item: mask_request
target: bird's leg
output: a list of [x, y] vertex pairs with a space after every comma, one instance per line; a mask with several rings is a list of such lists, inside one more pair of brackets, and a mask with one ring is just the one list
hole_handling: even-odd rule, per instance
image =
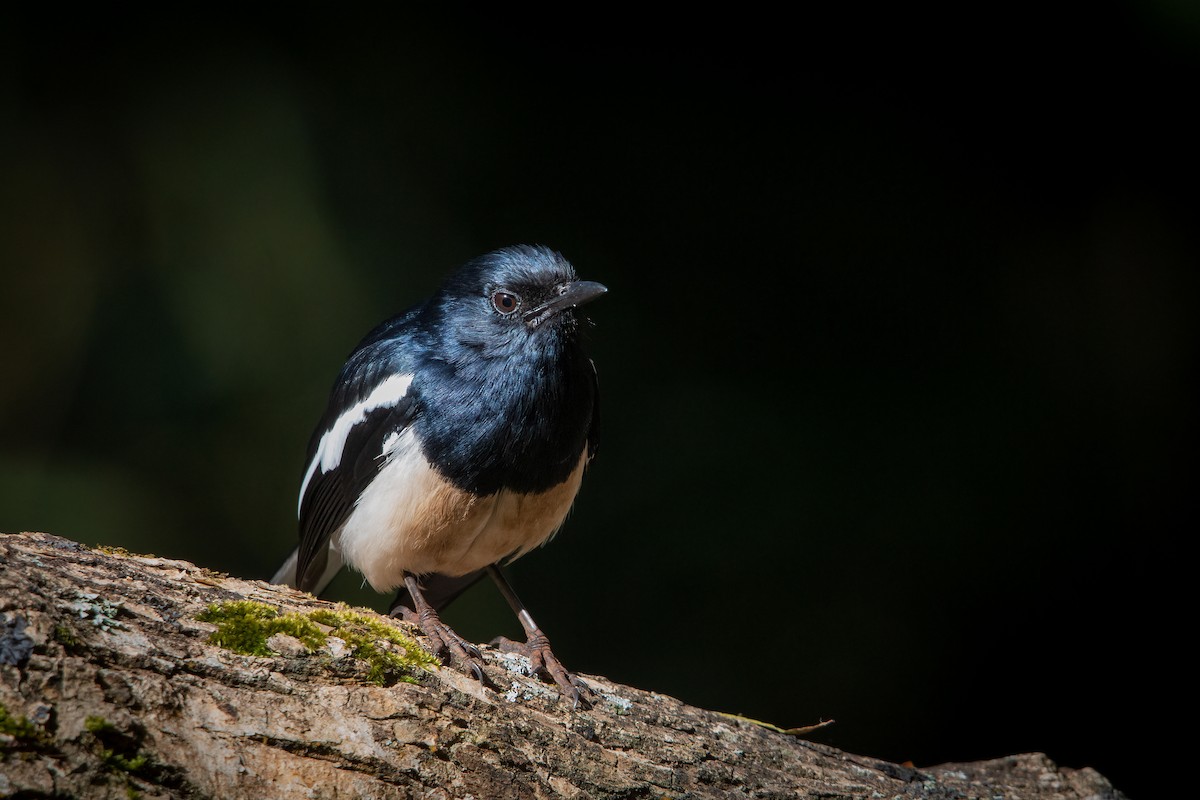
[[412, 599], [415, 608], [411, 609], [397, 602], [390, 612], [391, 616], [400, 617], [418, 626], [431, 641], [434, 653], [445, 662], [451, 658], [468, 667], [478, 680], [485, 682], [482, 655], [477, 647], [461, 637], [441, 620], [434, 608], [427, 602], [415, 577], [410, 574], [405, 574], [404, 585]]
[[502, 651], [521, 653], [529, 658], [534, 672], [552, 678], [566, 696], [571, 697], [575, 707], [591, 705], [585, 694], [594, 694], [593, 690], [584, 682], [569, 672], [552, 652], [548, 639], [535, 622], [497, 566], [489, 565], [487, 570], [519, 620], [526, 634], [526, 643], [518, 643], [504, 637], [497, 637], [492, 643]]

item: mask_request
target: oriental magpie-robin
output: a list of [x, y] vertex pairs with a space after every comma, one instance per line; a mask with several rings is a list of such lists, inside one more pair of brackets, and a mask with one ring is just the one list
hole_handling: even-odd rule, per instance
[[345, 564], [359, 571], [377, 592], [400, 589], [391, 612], [418, 624], [441, 657], [453, 659], [483, 678], [481, 653], [441, 621], [437, 613], [485, 573], [489, 573], [523, 625], [528, 641], [504, 644], [528, 654], [536, 671], [551, 678], [578, 704], [587, 687], [564, 668], [498, 568], [550, 539], [566, 518], [598, 441], [598, 388], [595, 368], [580, 344], [581, 306], [608, 291], [601, 283], [578, 280], [573, 268], [560, 254], [541, 246], [514, 246], [474, 259], [449, 276], [430, 298], [378, 326], [359, 343], [340, 372], [309, 446], [298, 506], [300, 544], [272, 580], [319, 594]]

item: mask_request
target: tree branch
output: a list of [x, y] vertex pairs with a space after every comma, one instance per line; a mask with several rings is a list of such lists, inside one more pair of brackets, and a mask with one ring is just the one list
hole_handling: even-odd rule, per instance
[[[1123, 798], [1096, 771], [1059, 768], [1040, 753], [921, 770], [846, 753], [744, 719], [688, 706], [672, 698], [585, 675], [599, 695], [593, 709], [573, 711], [558, 699], [557, 689], [525, 674], [527, 660], [485, 649], [492, 690], [451, 668], [423, 668], [411, 626], [366, 611], [349, 609], [282, 587], [220, 575], [183, 561], [92, 549], [49, 534], [0, 534], [0, 797], [165, 797], [276, 800], [317, 797], [544, 798], [725, 798], [730, 796], [808, 798]], [[266, 655], [243, 655], [228, 648], [254, 649]]]

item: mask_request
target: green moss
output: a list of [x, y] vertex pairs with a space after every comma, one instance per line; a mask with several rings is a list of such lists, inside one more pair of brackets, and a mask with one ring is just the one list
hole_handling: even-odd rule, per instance
[[198, 616], [199, 620], [216, 624], [219, 628], [208, 638], [211, 643], [241, 654], [260, 656], [270, 656], [275, 654], [267, 645], [268, 639], [278, 633], [285, 633], [298, 639], [312, 651], [325, 645], [326, 636], [311, 620], [296, 614], [280, 615], [277, 609], [262, 603], [251, 601], [234, 601], [211, 605]]
[[25, 717], [12, 715], [4, 705], [0, 703], [0, 734], [4, 734], [19, 740], [28, 740], [36, 737], [39, 729]]
[[4, 705], [0, 703], [0, 734], [11, 738], [13, 746], [20, 747], [42, 747], [50, 744], [52, 740], [50, 736], [26, 717], [12, 714]]
[[64, 624], [60, 624], [55, 627], [53, 631], [53, 638], [65, 647], [71, 648], [78, 644], [78, 640], [73, 630], [68, 626]]
[[[409, 674], [413, 668], [434, 669], [441, 663], [412, 639], [374, 617], [344, 608], [335, 611], [325, 610], [310, 612], [308, 617], [315, 622], [333, 629], [331, 634], [347, 642], [352, 656], [369, 664], [368, 680], [384, 685], [390, 675], [397, 675], [399, 680], [413, 682]], [[380, 646], [380, 642], [386, 642], [397, 648], [400, 652]]]
[[414, 668], [433, 669], [440, 663], [412, 639], [376, 618], [342, 607], [335, 610], [322, 610], [301, 614], [294, 613], [280, 614], [278, 609], [255, 601], [234, 601], [211, 605], [198, 616], [199, 620], [215, 624], [219, 627], [209, 638], [210, 643], [245, 655], [268, 656], [275, 655], [266, 642], [277, 633], [287, 634], [299, 640], [311, 651], [322, 649], [331, 635], [347, 642], [351, 656], [368, 664], [368, 680], [382, 685], [391, 680], [414, 681], [410, 674]]
[[145, 772], [152, 766], [152, 760], [150, 755], [140, 750], [141, 734], [122, 731], [103, 717], [93, 715], [87, 717], [84, 722], [84, 728], [91, 736], [95, 743], [95, 750], [102, 764], [111, 772], [125, 774], [127, 791], [136, 791], [130, 782], [129, 776], [136, 776]]
[[84, 726], [87, 731], [94, 734], [99, 734], [114, 731], [115, 727], [102, 717], [92, 715], [85, 718]]
[[105, 766], [114, 771], [136, 774], [146, 769], [151, 763], [150, 755], [140, 752], [131, 756], [116, 752], [109, 749], [100, 749], [100, 757]]

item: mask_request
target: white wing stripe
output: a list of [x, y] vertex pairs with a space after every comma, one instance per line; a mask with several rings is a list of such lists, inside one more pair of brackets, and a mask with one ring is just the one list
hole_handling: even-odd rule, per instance
[[322, 440], [312, 461], [309, 465], [303, 480], [299, 496], [297, 512], [297, 518], [299, 519], [303, 501], [309, 483], [321, 458], [321, 449], [324, 443], [324, 436]]
[[326, 473], [337, 467], [340, 463], [348, 436], [353, 427], [365, 420], [367, 414], [377, 409], [396, 405], [405, 395], [413, 379], [412, 374], [397, 374], [389, 377], [382, 382], [365, 398], [340, 415], [334, 423], [321, 437], [312, 461], [309, 465], [302, 484], [298, 506], [298, 517], [307, 488], [319, 465], [322, 473]]

